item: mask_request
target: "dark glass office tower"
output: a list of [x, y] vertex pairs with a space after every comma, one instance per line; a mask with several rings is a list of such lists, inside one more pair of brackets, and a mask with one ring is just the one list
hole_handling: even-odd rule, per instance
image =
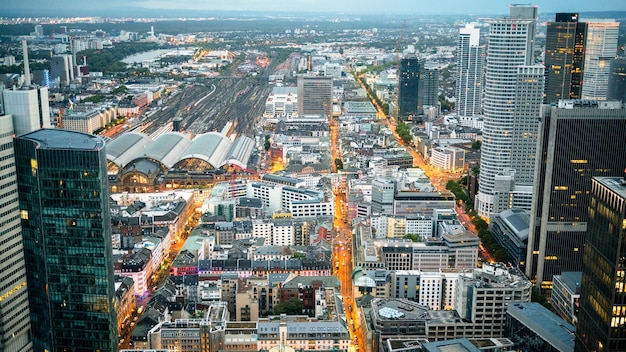
[[110, 218], [108, 200], [105, 143], [100, 137], [61, 129], [41, 129], [15, 138], [15, 151], [27, 277], [34, 347], [35, 351], [118, 351], [112, 256]]
[[545, 58], [546, 74], [546, 87], [544, 97], [544, 103], [555, 103], [562, 99], [580, 99], [581, 95], [582, 81], [584, 65], [584, 56], [586, 32], [587, 24], [578, 21], [578, 13], [556, 13], [555, 22], [547, 22]]
[[575, 351], [582, 352], [596, 351], [600, 352], [619, 351], [626, 351], [626, 183], [626, 178], [594, 178], [591, 187], [591, 196], [588, 212], [588, 226], [585, 239], [584, 261], [581, 286], [580, 305], [576, 338]]
[[619, 100], [626, 103], [626, 57], [619, 57], [611, 60], [609, 77], [608, 90], [608, 100]]
[[439, 102], [438, 98], [439, 96], [439, 85], [440, 71], [438, 67], [428, 67], [423, 70], [422, 75], [423, 85], [423, 106], [437, 106]]
[[418, 115], [422, 115], [423, 103], [420, 93], [420, 85], [424, 85], [420, 78], [421, 68], [421, 64], [417, 57], [414, 56], [405, 58], [400, 61], [398, 96], [398, 104], [399, 112], [398, 120], [403, 121], [415, 121]]
[[592, 177], [613, 176], [620, 176], [626, 165], [626, 111], [621, 103], [573, 100], [563, 101], [547, 110], [541, 120], [537, 148], [537, 160], [529, 231], [526, 273], [531, 280], [546, 293], [550, 293], [552, 286], [552, 276], [567, 271], [582, 271], [583, 248], [587, 226], [587, 208], [589, 204]]

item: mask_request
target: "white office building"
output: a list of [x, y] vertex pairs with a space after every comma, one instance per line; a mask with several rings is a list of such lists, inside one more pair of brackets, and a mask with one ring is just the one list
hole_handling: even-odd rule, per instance
[[457, 52], [458, 57], [457, 62], [458, 75], [456, 91], [456, 107], [457, 113], [461, 116], [473, 116], [480, 113], [480, 106], [482, 90], [482, 75], [484, 63], [484, 46], [479, 46], [480, 29], [468, 24], [465, 28], [461, 28], [459, 32]]

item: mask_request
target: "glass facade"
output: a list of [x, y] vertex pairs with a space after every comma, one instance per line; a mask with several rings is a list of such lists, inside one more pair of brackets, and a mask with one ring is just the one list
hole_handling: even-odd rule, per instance
[[578, 328], [577, 332], [576, 351], [626, 351], [626, 287], [625, 283], [626, 261], [626, 179], [612, 178], [594, 178], [591, 188], [591, 198], [588, 210], [589, 214], [588, 228], [586, 238], [582, 279]]
[[420, 80], [421, 64], [417, 58], [418, 57], [408, 57], [410, 58], [405, 58], [400, 61], [399, 76], [398, 101], [399, 114], [398, 119], [405, 121], [411, 121], [418, 115], [422, 114], [423, 103], [420, 97], [423, 96], [423, 92], [420, 92], [420, 85], [424, 83]]
[[565, 271], [582, 271], [583, 248], [587, 226], [587, 208], [589, 203], [592, 177], [601, 176], [621, 176], [626, 158], [625, 138], [626, 134], [626, 110], [622, 108], [617, 109], [603, 108], [597, 105], [586, 105], [580, 101], [570, 101], [575, 104], [570, 108], [552, 107], [547, 115], [542, 118], [538, 146], [538, 171], [535, 177], [538, 181], [534, 187], [527, 260], [526, 274], [548, 294], [552, 287], [552, 276]]
[[35, 350], [72, 351], [118, 351], [117, 334], [110, 220], [104, 141], [98, 137], [66, 130], [42, 129], [16, 138], [15, 142], [20, 210], [23, 229], [28, 285]]
[[544, 96], [544, 103], [550, 103], [557, 102], [561, 99], [579, 99], [581, 94], [581, 83], [583, 71], [586, 30], [586, 24], [578, 21], [578, 13], [556, 13], [556, 22], [548, 22], [546, 33], [546, 52], [545, 56], [546, 76], [546, 88]]

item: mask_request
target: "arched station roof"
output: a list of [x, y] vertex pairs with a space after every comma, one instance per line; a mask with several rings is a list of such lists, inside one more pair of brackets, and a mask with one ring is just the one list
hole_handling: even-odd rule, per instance
[[121, 169], [125, 168], [134, 161], [142, 159], [149, 159], [161, 164], [164, 169], [171, 168], [181, 161], [188, 159], [197, 159], [206, 162], [214, 168], [219, 168], [226, 164], [236, 164], [245, 169], [254, 148], [254, 140], [242, 135], [233, 142], [223, 134], [215, 132], [206, 133], [198, 136], [192, 141], [185, 135], [175, 132], [163, 134], [153, 141], [146, 134], [135, 132], [129, 132], [106, 144], [108, 161], [115, 164]]
[[137, 155], [140, 157], [149, 158], [160, 162], [167, 168], [169, 169], [179, 161], [181, 156], [192, 143], [188, 137], [178, 132], [170, 132], [160, 136], [149, 146], [145, 150], [143, 154]]
[[227, 155], [223, 163], [231, 164], [235, 164], [242, 168], [247, 168], [248, 161], [254, 148], [255, 144], [254, 140], [245, 136], [241, 136], [233, 142]]
[[118, 138], [107, 143], [106, 148], [107, 159], [121, 168], [125, 167], [127, 165], [137, 157], [137, 155], [141, 154], [145, 148], [151, 144], [152, 140], [145, 134], [134, 132], [130, 132], [122, 135]]
[[222, 166], [225, 159], [233, 143], [225, 136], [216, 132], [210, 132], [198, 136], [195, 138], [190, 146], [181, 157], [180, 160], [195, 158], [208, 162], [212, 167], [216, 169]]

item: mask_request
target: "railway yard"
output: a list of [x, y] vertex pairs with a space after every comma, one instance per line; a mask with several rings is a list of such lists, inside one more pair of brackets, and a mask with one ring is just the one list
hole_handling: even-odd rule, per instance
[[229, 74], [208, 78], [204, 78], [181, 84], [177, 90], [163, 100], [163, 106], [143, 115], [140, 125], [136, 130], [155, 137], [172, 130], [172, 119], [181, 118], [181, 132], [195, 135], [213, 131], [222, 131], [231, 121], [229, 133], [243, 134], [254, 138], [256, 120], [262, 115], [265, 108], [265, 101], [273, 86], [268, 84], [268, 76], [278, 64], [272, 62], [263, 69], [262, 73], [255, 76], [245, 75], [241, 76]]

